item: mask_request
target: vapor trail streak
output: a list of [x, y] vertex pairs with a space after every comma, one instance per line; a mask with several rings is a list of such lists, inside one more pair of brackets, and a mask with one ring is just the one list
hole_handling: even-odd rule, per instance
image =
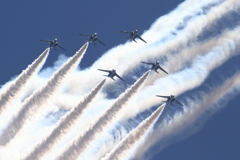
[[28, 118], [28, 120], [34, 117], [35, 116], [38, 109], [51, 98], [52, 95], [58, 91], [61, 87], [61, 86], [65, 81], [68, 75], [70, 75], [74, 70], [77, 66], [86, 50], [88, 46], [88, 42], [84, 44], [82, 48], [72, 57], [57, 71], [54, 74], [47, 83], [47, 84], [42, 87], [38, 89], [30, 96], [26, 99], [25, 100], [21, 106], [21, 110], [13, 120], [13, 121], [2, 135], [0, 138], [0, 145], [4, 145], [10, 141], [19, 131], [26, 121]]
[[[114, 68], [114, 66], [118, 66], [118, 73], [120, 74], [127, 73], [131, 71], [139, 65], [140, 61], [145, 61], [159, 57], [167, 54], [175, 48], [185, 48], [189, 42], [196, 38], [201, 32], [205, 27], [207, 23], [212, 23], [210, 22], [215, 20], [211, 18], [208, 21], [209, 14], [212, 17], [216, 17], [216, 15], [221, 15], [227, 12], [229, 8], [224, 7], [228, 1], [224, 1], [223, 3], [217, 7], [212, 7], [210, 12], [206, 15], [197, 16], [190, 21], [188, 25], [184, 29], [180, 31], [176, 30], [175, 25], [172, 24], [178, 24], [180, 22], [176, 23], [176, 17], [167, 16], [172, 23], [168, 22], [170, 26], [165, 26], [168, 30], [161, 30], [160, 24], [164, 26], [165, 21], [162, 21], [162, 17], [155, 23], [153, 25], [147, 32], [151, 33], [151, 28], [157, 31], [155, 31], [149, 35], [149, 39], [156, 34], [161, 33], [155, 40], [154, 43], [142, 44], [140, 45], [133, 42], [131, 43], [127, 43], [124, 45], [120, 45], [110, 50], [106, 53], [93, 64], [92, 67], [77, 73], [73, 75], [69, 84], [68, 89], [73, 92], [77, 92], [75, 86], [88, 84], [92, 85], [101, 79], [91, 79], [90, 75], [95, 74], [95, 68]], [[186, 10], [186, 7], [184, 13], [189, 9], [193, 12], [191, 9], [191, 4], [195, 7], [197, 7], [195, 11], [197, 13], [203, 13], [202, 9], [198, 9], [202, 7], [200, 1], [196, 6], [186, 0], [189, 6]], [[161, 41], [166, 33], [171, 37], [167, 42]], [[177, 13], [181, 15], [181, 19], [182, 25], [186, 25], [182, 18], [190, 14], [183, 14], [179, 12]], [[83, 76], [87, 76], [85, 81], [78, 82], [75, 80]], [[235, 1], [230, 5], [235, 6], [234, 4], [238, 2], [238, 0], [229, 0], [230, 2]], [[178, 35], [172, 37], [173, 30]], [[224, 8], [222, 12], [217, 8], [222, 8], [220, 7]], [[219, 11], [213, 13], [213, 9]], [[85, 91], [79, 89], [78, 92]], [[213, 2], [221, 2], [217, 1], [210, 1]], [[207, 1], [204, 3], [209, 4]], [[197, 23], [197, 26], [193, 25]], [[160, 30], [156, 30], [157, 28]], [[104, 62], [108, 61], [108, 63]], [[172, 14], [175, 15], [176, 13]], [[108, 60], [111, 59], [111, 61]]]
[[[211, 9], [207, 15], [204, 15], [197, 17], [190, 22], [183, 30], [183, 31], [176, 32], [176, 37], [170, 41], [166, 43], [159, 43], [159, 45], [155, 45], [150, 47], [145, 50], [142, 50], [137, 53], [138, 58], [133, 59], [136, 56], [135, 53], [128, 55], [127, 63], [122, 61], [120, 62], [126, 64], [130, 63], [132, 64], [122, 66], [122, 70], [126, 72], [128, 72], [133, 69], [133, 68], [139, 64], [139, 59], [144, 61], [151, 60], [155, 59], [161, 56], [166, 55], [170, 53], [175, 50], [177, 51], [183, 49], [193, 42], [197, 40], [197, 36], [199, 36], [204, 30], [212, 25], [224, 15], [230, 11], [238, 9], [240, 6], [240, 1], [236, 0], [227, 0], [217, 7]], [[128, 59], [131, 59], [131, 63]], [[165, 69], [168, 70], [168, 68]]]
[[136, 150], [138, 148], [139, 142], [145, 140], [154, 124], [158, 118], [161, 114], [165, 106], [165, 104], [163, 104], [151, 115], [145, 120], [135, 129], [131, 132], [113, 149], [103, 158], [100, 160], [125, 160], [130, 159], [134, 156], [135, 152], [132, 150]]
[[0, 95], [0, 115], [13, 99], [17, 99], [15, 98], [18, 97], [22, 89], [24, 89], [24, 88], [29, 80], [30, 79], [38, 72], [45, 62], [46, 59], [49, 53], [50, 48], [47, 48], [32, 64], [28, 66], [28, 68], [21, 73], [12, 83], [9, 88]]
[[[139, 155], [138, 158], [142, 160], [142, 154], [140, 153], [145, 153], [151, 146], [157, 142], [163, 142], [159, 143], [157, 152], [161, 151], [165, 147], [176, 141], [180, 140], [187, 137], [192, 134], [199, 130], [205, 121], [216, 112], [224, 107], [226, 103], [223, 103], [223, 101], [229, 101], [235, 94], [240, 92], [240, 73], [236, 73], [235, 75], [227, 80], [221, 85], [219, 87], [213, 88], [209, 94], [203, 92], [199, 95], [195, 95], [194, 100], [188, 100], [186, 107], [182, 113], [176, 113], [170, 121], [166, 120], [159, 124], [157, 128], [154, 132], [148, 139], [140, 148], [138, 151]], [[153, 157], [154, 153], [151, 150], [151, 154]], [[236, 88], [236, 91], [232, 90]], [[196, 123], [198, 125], [193, 125]], [[146, 157], [143, 159], [147, 159]], [[181, 134], [184, 133], [184, 135]]]
[[39, 144], [35, 147], [33, 151], [25, 158], [23, 159], [28, 160], [38, 159], [47, 152], [49, 152], [52, 146], [68, 132], [70, 128], [81, 116], [87, 108], [91, 102], [96, 96], [97, 94], [102, 88], [105, 83], [106, 79], [105, 79], [100, 83], [86, 96], [84, 98], [80, 103], [63, 118], [61, 120], [56, 126], [49, 136], [45, 139]]
[[[124, 115], [124, 120], [134, 116], [150, 107], [158, 104], [160, 100], [153, 95], [160, 94], [168, 95], [172, 93], [177, 94], [177, 95], [193, 88], [201, 84], [208, 75], [210, 71], [217, 67], [223, 63], [229, 58], [235, 54], [236, 48], [240, 41], [239, 37], [235, 36], [239, 34], [238, 27], [226, 35], [224, 33], [225, 38], [233, 38], [231, 39], [223, 39], [217, 43], [218, 46], [211, 49], [207, 55], [197, 57], [193, 62], [191, 68], [182, 71], [157, 80], [153, 85], [146, 87], [140, 91], [138, 93], [127, 105], [129, 109]], [[139, 106], [137, 107], [131, 107], [133, 106]], [[174, 63], [172, 66], [174, 67]]]
[[133, 117], [134, 115], [141, 112], [145, 110], [150, 106], [157, 105], [162, 98], [157, 98], [153, 96], [149, 97], [149, 95], [157, 95], [155, 94], [165, 95], [165, 94], [169, 95], [172, 93], [178, 95], [189, 90], [194, 88], [202, 84], [212, 70], [221, 65], [225, 62], [230, 58], [236, 54], [236, 51], [240, 43], [240, 38], [236, 35], [238, 35], [238, 29], [235, 30], [236, 36], [232, 39], [226, 39], [225, 43], [221, 44], [215, 47], [208, 53], [203, 56], [199, 56], [192, 60], [192, 64], [190, 68], [185, 69], [181, 71], [159, 79], [155, 81], [153, 85], [143, 88], [133, 99], [128, 105], [131, 106], [137, 106], [138, 111], [136, 113], [136, 109], [134, 109], [134, 113], [129, 106], [129, 111], [125, 114], [125, 118]]
[[122, 94], [120, 96], [110, 108], [105, 112], [96, 120], [94, 124], [93, 124], [79, 137], [78, 137], [74, 143], [70, 145], [58, 159], [67, 160], [65, 159], [71, 160], [75, 159], [79, 156], [81, 156], [81, 154], [88, 146], [92, 141], [96, 140], [96, 136], [103, 131], [105, 127], [111, 125], [115, 119], [119, 116], [119, 111], [120, 113], [123, 108], [123, 107], [132, 97], [138, 90], [147, 78], [149, 74], [148, 70], [144, 75], [137, 80], [133, 85]]
[[[233, 30], [226, 30], [220, 35], [210, 39], [210, 40], [198, 42], [192, 44], [192, 47], [189, 47], [182, 50], [177, 54], [175, 55], [168, 56], [165, 64], [160, 66], [164, 67], [162, 68], [167, 68], [169, 73], [173, 73], [178, 71], [186, 65], [186, 62], [190, 61], [190, 60], [199, 55], [203, 55], [205, 54], [213, 48], [217, 46], [219, 46], [223, 44], [228, 40], [226, 39], [236, 39], [236, 35], [239, 34], [240, 27], [238, 27]], [[148, 79], [144, 86], [152, 85], [153, 84], [155, 80], [159, 79], [159, 78], [167, 76], [168, 75], [162, 74], [152, 74]]]

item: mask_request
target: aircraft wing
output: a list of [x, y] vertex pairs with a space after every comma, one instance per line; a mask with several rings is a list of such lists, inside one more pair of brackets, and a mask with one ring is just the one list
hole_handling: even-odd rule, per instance
[[174, 100], [175, 102], [182, 106], [184, 105], [182, 104], [178, 101], [175, 99]]
[[154, 63], [142, 62], [141, 63], [150, 65], [154, 65]]
[[105, 46], [107, 46], [102, 42], [100, 40], [100, 39], [97, 39], [99, 42]]
[[125, 81], [125, 80], [121, 78], [118, 74], [115, 74], [117, 77], [123, 81]]
[[52, 41], [48, 40], [39, 40], [41, 41], [50, 43]]
[[98, 69], [98, 70], [106, 72], [108, 72], [108, 73], [112, 71], [108, 70]]
[[130, 33], [131, 35], [132, 32], [125, 31], [121, 31], [119, 32], [126, 33]]
[[92, 35], [80, 34], [78, 35], [80, 35], [88, 37], [91, 37]]
[[59, 43], [57, 44], [62, 50], [66, 51]]
[[144, 42], [147, 43], [147, 42], [138, 35], [137, 37]]
[[168, 98], [170, 97], [168, 96], [166, 96], [156, 95], [157, 97]]
[[159, 66], [159, 69], [166, 73], [167, 74], [168, 74], [164, 69]]

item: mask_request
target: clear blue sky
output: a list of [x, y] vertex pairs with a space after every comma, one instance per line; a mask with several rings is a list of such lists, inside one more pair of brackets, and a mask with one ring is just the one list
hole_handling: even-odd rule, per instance
[[[0, 29], [0, 61], [0, 84], [3, 85], [13, 77], [17, 75], [31, 63], [39, 54], [43, 52], [47, 44], [38, 40], [45, 39], [51, 40], [57, 37], [59, 42], [68, 52], [65, 52], [60, 49], [57, 51], [51, 50], [45, 66], [51, 66], [61, 52], [68, 56], [72, 56], [84, 43], [84, 37], [78, 35], [79, 33], [90, 34], [97, 32], [100, 38], [107, 46], [105, 47], [98, 43], [96, 46], [90, 45], [80, 65], [81, 69], [90, 66], [99, 57], [105, 52], [115, 46], [126, 42], [125, 35], [118, 31], [125, 30], [131, 31], [137, 29], [140, 34], [147, 30], [156, 19], [168, 13], [184, 0], [175, 0], [147, 1], [142, 0], [136, 1], [108, 1], [104, 0], [100, 2], [92, 1], [67, 1], [61, 0], [55, 1], [51, 0], [19, 1], [8, 1], [2, 0], [0, 3], [0, 18], [1, 22]], [[209, 119], [200, 131], [184, 140], [180, 141], [169, 146], [152, 158], [152, 160], [200, 160], [204, 159], [209, 160], [236, 160], [240, 158], [240, 95], [232, 99], [227, 106]], [[211, 84], [218, 81], [219, 79], [233, 75], [239, 68], [240, 56], [230, 60], [221, 67], [215, 70], [204, 84]], [[187, 95], [204, 88], [199, 88], [181, 95], [182, 100]], [[238, 24], [240, 19], [238, 18], [233, 25]], [[215, 28], [215, 33], [219, 28]], [[231, 24], [226, 21], [225, 23]]]

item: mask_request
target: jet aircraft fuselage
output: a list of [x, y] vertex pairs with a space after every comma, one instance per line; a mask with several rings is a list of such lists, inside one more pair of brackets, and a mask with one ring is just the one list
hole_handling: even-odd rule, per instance
[[110, 78], [114, 80], [115, 81], [114, 77], [116, 76], [123, 81], [125, 80], [123, 79], [117, 74], [115, 69], [109, 70], [97, 69], [104, 72], [108, 72], [108, 75], [103, 75]]
[[159, 72], [156, 70], [160, 69], [161, 70], [167, 74], [169, 73], [167, 72], [160, 66], [159, 61], [158, 61], [154, 63], [144, 62], [140, 62], [148, 65], [151, 65], [151, 68], [148, 69], [154, 70], [157, 74]]
[[146, 43], [148, 43], [141, 37], [140, 37], [137, 30], [131, 32], [127, 31], [121, 31], [119, 32], [130, 34], [130, 37], [125, 37], [132, 40], [137, 43], [137, 41], [135, 39], [137, 38], [141, 40]]
[[101, 41], [100, 40], [97, 35], [97, 33], [95, 33], [91, 35], [82, 34], [78, 34], [84, 36], [89, 37], [89, 41], [88, 39], [87, 41], [94, 44], [94, 46], [95, 44], [96, 46], [95, 41], [99, 41], [102, 45], [107, 46]]
[[39, 40], [41, 41], [49, 43], [49, 48], [52, 48], [56, 50], [56, 48], [57, 46], [63, 50], [66, 51], [58, 42], [56, 37], [54, 40]]
[[162, 101], [168, 103], [172, 105], [173, 105], [173, 102], [175, 102], [182, 106], [183, 106], [183, 104], [176, 100], [175, 96], [173, 94], [169, 96], [164, 96], [156, 95], [157, 97], [166, 98], [168, 99], [166, 101]]

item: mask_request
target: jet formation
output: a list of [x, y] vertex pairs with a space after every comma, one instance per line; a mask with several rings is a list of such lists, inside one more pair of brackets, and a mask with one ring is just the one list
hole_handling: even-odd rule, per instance
[[56, 37], [54, 40], [39, 40], [45, 42], [50, 43], [49, 47], [55, 49], [56, 50], [55, 46], [56, 48], [57, 46], [63, 50], [66, 51], [58, 42]]
[[[103, 45], [106, 46], [102, 41], [98, 38], [97, 33], [95, 33], [91, 35], [84, 34], [80, 34], [78, 35], [89, 37], [89, 40], [85, 40], [88, 41], [89, 43], [93, 43], [95, 46], [96, 44], [95, 42], [97, 41]], [[132, 40], [137, 43], [136, 38], [140, 39], [141, 40], [146, 43], [147, 43], [144, 39], [140, 37], [137, 30], [131, 32], [127, 31], [121, 31], [119, 32], [130, 34], [130, 37], [125, 37], [127, 38], [131, 40]], [[160, 65], [159, 61], [154, 62], [156, 63], [148, 62], [141, 62], [141, 63], [149, 65], [151, 65], [151, 68], [148, 69], [154, 70], [156, 73], [160, 73], [156, 70], [160, 69], [167, 74], [169, 73], [163, 69]], [[115, 69], [109, 70], [97, 69], [100, 71], [106, 72], [109, 74], [107, 75], [103, 75], [110, 78], [115, 81], [114, 77], [116, 76], [117, 77], [123, 81], [125, 81], [124, 79], [117, 74]], [[158, 97], [167, 98], [167, 100], [162, 102], [170, 103], [169, 104], [173, 105], [173, 102], [175, 102], [182, 106], [184, 105], [180, 103], [180, 102], [176, 100], [175, 96], [173, 94], [169, 96], [167, 96], [155, 95]], [[54, 40], [39, 40], [45, 42], [50, 43], [49, 48], [52, 48], [56, 50], [56, 48], [57, 46], [63, 50], [66, 51], [58, 42], [56, 37]]]
[[[85, 41], [89, 41], [87, 42], [92, 43], [95, 45], [97, 44], [95, 42], [97, 41], [103, 45], [106, 46], [102, 41], [98, 38], [97, 33], [95, 33], [91, 35], [84, 34], [80, 34], [78, 35], [89, 37], [89, 39]], [[148, 43], [145, 40], [140, 37], [137, 30], [131, 32], [125, 31], [119, 31], [121, 32], [130, 34], [130, 37], [125, 37], [132, 40], [135, 42], [138, 42], [135, 39], [137, 38], [141, 40], [146, 43]], [[58, 42], [56, 37], [54, 40], [39, 40], [45, 42], [50, 43], [49, 48], [52, 48], [56, 50], [55, 46], [56, 47], [57, 46], [61, 48], [62, 50], [66, 51]]]

